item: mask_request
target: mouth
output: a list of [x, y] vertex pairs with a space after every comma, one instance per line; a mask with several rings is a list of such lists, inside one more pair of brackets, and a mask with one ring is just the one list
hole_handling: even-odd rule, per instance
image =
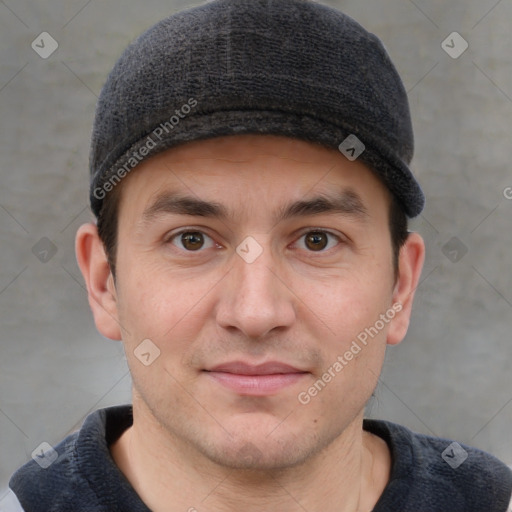
[[207, 375], [206, 376], [222, 386], [240, 395], [261, 396], [274, 395], [283, 389], [296, 383], [304, 378], [309, 372], [281, 362], [276, 361], [272, 361], [257, 365], [253, 365], [240, 361], [224, 363], [202, 371]]

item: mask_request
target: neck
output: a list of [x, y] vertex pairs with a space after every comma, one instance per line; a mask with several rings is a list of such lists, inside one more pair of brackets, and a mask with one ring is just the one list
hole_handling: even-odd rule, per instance
[[362, 430], [362, 411], [335, 441], [301, 465], [277, 470], [244, 470], [222, 467], [169, 433], [142, 407], [137, 407], [134, 400], [134, 423], [110, 448], [115, 462], [147, 506], [155, 512], [195, 512], [200, 510], [259, 512], [263, 510], [278, 510], [285, 512], [308, 510], [322, 510], [326, 512], [366, 512], [372, 510], [388, 481], [391, 462], [388, 447], [383, 440]]

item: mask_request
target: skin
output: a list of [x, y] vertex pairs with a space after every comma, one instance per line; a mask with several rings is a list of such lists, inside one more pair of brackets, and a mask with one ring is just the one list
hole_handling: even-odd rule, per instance
[[[389, 192], [361, 161], [348, 161], [340, 152], [302, 141], [275, 136], [239, 135], [189, 143], [149, 158], [123, 179], [115, 281], [94, 223], [80, 227], [76, 241], [77, 258], [86, 283], [97, 329], [108, 338], [123, 341], [133, 381], [134, 424], [110, 447], [113, 458], [147, 506], [155, 511], [327, 511], [371, 511], [388, 482], [391, 464], [389, 449], [383, 440], [362, 430], [363, 409], [375, 389], [387, 346], [398, 344], [407, 333], [414, 293], [424, 261], [424, 244], [419, 234], [411, 233], [400, 253], [399, 272], [394, 276], [388, 220]], [[295, 383], [264, 396], [249, 396], [224, 387], [204, 370], [233, 359], [257, 364], [271, 360], [287, 363], [305, 372]], [[274, 212], [292, 202], [323, 194], [332, 196], [343, 190], [357, 195], [366, 214], [331, 212], [294, 217], [275, 223]], [[305, 406], [298, 401], [298, 394], [309, 389], [365, 329], [372, 325], [395, 304], [401, 304], [401, 311]], [[143, 212], [166, 190], [224, 204], [233, 217], [222, 219], [163, 212], [145, 219]], [[160, 356], [147, 367], [134, 356], [134, 349], [147, 337], [160, 349]], [[235, 250], [247, 236], [253, 236], [263, 252], [249, 264]], [[204, 245], [192, 252], [177, 232], [182, 229], [204, 232]], [[320, 236], [321, 247], [307, 242], [307, 234], [322, 228], [335, 236]]]

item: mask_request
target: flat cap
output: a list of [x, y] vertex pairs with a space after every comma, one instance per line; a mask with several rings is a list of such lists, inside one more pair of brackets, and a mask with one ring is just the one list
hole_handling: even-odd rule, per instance
[[401, 80], [380, 40], [342, 12], [310, 0], [216, 0], [194, 8], [179, 12], [157, 23], [129, 45], [112, 69], [101, 92], [97, 106], [90, 151], [90, 199], [93, 212], [99, 215], [104, 197], [144, 159], [181, 143], [224, 135], [251, 133], [285, 135], [339, 149], [348, 157], [362, 151], [359, 158], [375, 171], [399, 201], [410, 218], [419, 215], [424, 205], [424, 194], [408, 167], [413, 155], [414, 140], [407, 95]]

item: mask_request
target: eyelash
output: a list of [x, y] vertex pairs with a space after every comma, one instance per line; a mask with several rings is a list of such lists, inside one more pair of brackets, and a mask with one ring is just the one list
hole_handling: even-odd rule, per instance
[[[215, 245], [219, 245], [205, 232], [200, 229], [196, 229], [192, 227], [192, 228], [183, 229], [177, 232], [170, 235], [165, 241], [167, 243], [171, 243], [181, 235], [185, 233], [200, 233], [211, 239]], [[343, 243], [343, 239], [339, 236], [327, 230], [319, 228], [308, 228], [307, 231], [302, 232], [297, 240], [299, 240], [306, 235], [312, 233], [319, 233], [326, 234], [331, 237], [335, 238], [339, 243]], [[306, 251], [313, 255], [318, 254], [324, 254], [328, 252], [334, 248], [330, 248], [328, 249], [323, 249], [319, 251]], [[191, 254], [204, 252], [203, 248], [199, 249], [196, 251], [190, 251], [185, 249], [177, 248], [179, 250]]]

